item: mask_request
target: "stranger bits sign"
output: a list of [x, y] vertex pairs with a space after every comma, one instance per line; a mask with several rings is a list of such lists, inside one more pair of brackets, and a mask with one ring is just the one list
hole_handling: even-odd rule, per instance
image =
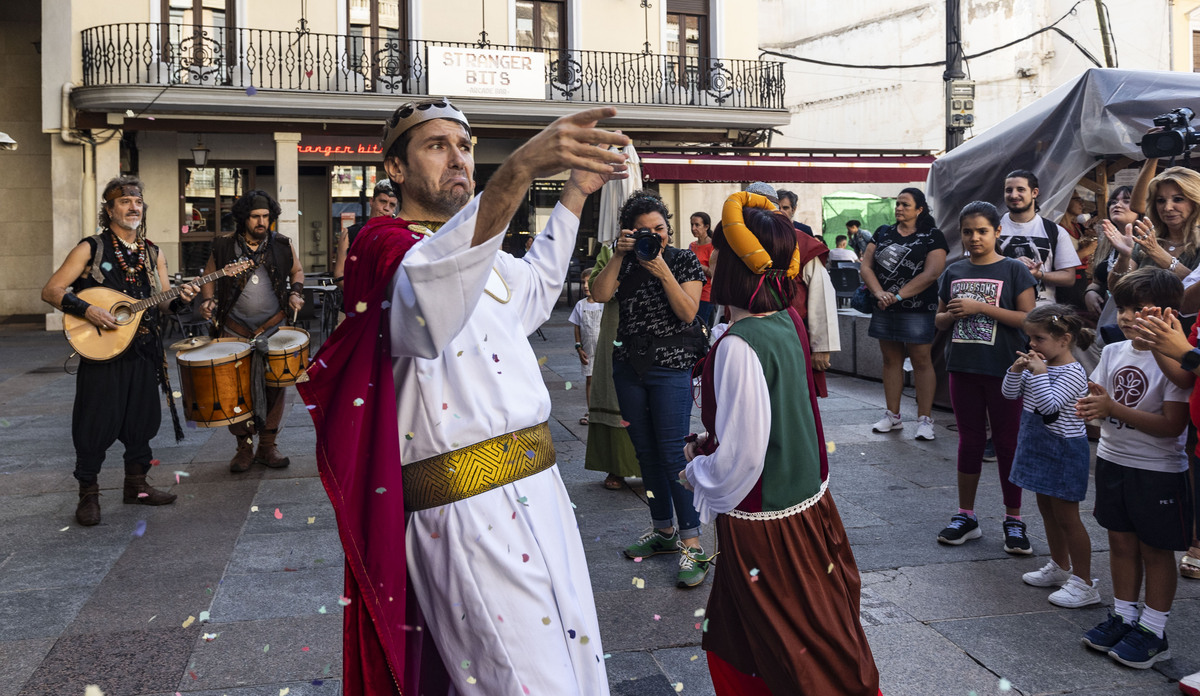
[[455, 47], [431, 46], [428, 50], [429, 80], [429, 94], [488, 98], [545, 99], [545, 55], [540, 52], [510, 51]]

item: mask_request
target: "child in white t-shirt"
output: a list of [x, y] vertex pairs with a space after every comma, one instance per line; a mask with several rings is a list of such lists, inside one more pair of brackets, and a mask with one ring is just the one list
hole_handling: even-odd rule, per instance
[[[582, 374], [585, 378], [585, 396], [590, 412], [590, 396], [592, 381], [592, 366], [597, 344], [604, 304], [591, 300], [589, 281], [592, 269], [588, 268], [582, 272], [581, 286], [584, 297], [577, 302], [568, 320], [574, 326], [575, 348], [581, 363]], [[579, 420], [581, 425], [588, 425], [589, 414], [585, 413]]]
[[[1106, 345], [1089, 384], [1089, 395], [1077, 401], [1077, 414], [1084, 419], [1102, 419], [1095, 471], [1095, 520], [1108, 531], [1115, 606], [1108, 619], [1084, 634], [1083, 643], [1128, 666], [1144, 669], [1170, 657], [1165, 627], [1177, 586], [1174, 551], [1186, 551], [1191, 540], [1191, 504], [1187, 476], [1188, 458], [1185, 451], [1189, 393], [1166, 378], [1144, 338], [1133, 338], [1128, 341]], [[1137, 313], [1146, 307], [1178, 309], [1184, 289], [1176, 274], [1161, 268], [1143, 268], [1123, 276], [1111, 290], [1118, 311], [1118, 326], [1129, 336], [1136, 336]], [[1139, 615], [1137, 600], [1144, 576], [1145, 608]]]

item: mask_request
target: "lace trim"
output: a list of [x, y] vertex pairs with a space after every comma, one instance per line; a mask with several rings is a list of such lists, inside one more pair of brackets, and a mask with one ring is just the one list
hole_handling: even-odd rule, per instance
[[729, 510], [726, 514], [737, 519], [762, 521], [782, 519], [802, 512], [814, 506], [825, 494], [828, 484], [828, 479], [822, 482], [818, 492], [811, 497], [797, 504], [782, 510], [757, 512], [750, 512], [738, 510]]

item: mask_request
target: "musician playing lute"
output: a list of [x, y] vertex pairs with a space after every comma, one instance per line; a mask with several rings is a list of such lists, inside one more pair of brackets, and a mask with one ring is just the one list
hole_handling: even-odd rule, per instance
[[[81, 525], [93, 526], [101, 522], [98, 476], [108, 448], [118, 440], [125, 446], [124, 504], [165, 505], [175, 501], [176, 495], [150, 487], [145, 478], [153, 460], [150, 442], [159, 429], [162, 414], [155, 388], [161, 387], [170, 405], [177, 440], [184, 438], [175, 413], [158, 326], [159, 311], [181, 311], [200, 291], [194, 284], [182, 287], [179, 298], [145, 310], [130, 346], [112, 360], [98, 361], [80, 358], [72, 422], [72, 437], [76, 452], [75, 475], [80, 487], [76, 518]], [[118, 319], [105, 308], [85, 302], [74, 293], [93, 287], [108, 287], [140, 300], [169, 287], [167, 268], [157, 246], [145, 238], [143, 184], [137, 177], [124, 176], [111, 179], [104, 188], [98, 224], [105, 230], [78, 243], [42, 290], [42, 299], [63, 312], [86, 319], [98, 331], [117, 331]]]

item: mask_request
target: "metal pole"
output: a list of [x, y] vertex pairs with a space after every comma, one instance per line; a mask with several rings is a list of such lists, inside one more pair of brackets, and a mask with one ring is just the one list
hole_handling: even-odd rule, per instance
[[1110, 68], [1115, 67], [1112, 51], [1111, 37], [1106, 15], [1103, 4], [1103, 0], [1095, 0], [1098, 19], [1105, 59], [1106, 67]]
[[[961, 23], [960, 0], [946, 0], [946, 69], [943, 76], [945, 84], [945, 97], [949, 105], [950, 96], [950, 84], [952, 80], [965, 78], [962, 66], [964, 57], [961, 40]], [[950, 126], [950, 110], [947, 106], [946, 113], [946, 152], [948, 152], [963, 143], [963, 129]]]

